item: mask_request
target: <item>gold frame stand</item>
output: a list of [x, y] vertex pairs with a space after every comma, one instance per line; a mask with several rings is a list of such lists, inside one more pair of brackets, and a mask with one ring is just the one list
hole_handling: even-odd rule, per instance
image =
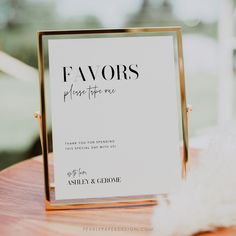
[[38, 61], [41, 107], [41, 112], [36, 112], [34, 115], [38, 122], [40, 134], [40, 138], [42, 150], [44, 172], [45, 194], [45, 204], [46, 210], [76, 209], [81, 208], [96, 208], [129, 206], [152, 205], [157, 204], [159, 196], [168, 197], [165, 195], [152, 195], [144, 196], [146, 195], [129, 197], [128, 196], [120, 197], [97, 199], [87, 199], [63, 200], [64, 201], [55, 200], [55, 186], [51, 177], [50, 179], [49, 162], [48, 139], [47, 135], [46, 114], [45, 83], [44, 72], [45, 63], [44, 44], [44, 37], [52, 37], [70, 35], [82, 35], [123, 34], [163, 33], [172, 33], [176, 35], [177, 43], [177, 54], [179, 75], [180, 97], [182, 131], [183, 136], [182, 159], [182, 177], [186, 178], [186, 168], [188, 160], [188, 119], [189, 121], [188, 115], [192, 108], [191, 106], [186, 104], [184, 74], [183, 52], [182, 45], [182, 32], [181, 27], [176, 26], [172, 27], [134, 28], [112, 29], [77, 30], [69, 30], [41, 31], [37, 33], [37, 45]]

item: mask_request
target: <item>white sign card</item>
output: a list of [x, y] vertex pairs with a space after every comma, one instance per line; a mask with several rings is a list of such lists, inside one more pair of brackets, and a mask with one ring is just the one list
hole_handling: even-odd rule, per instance
[[48, 39], [49, 71], [51, 93], [52, 125], [54, 161], [55, 200], [130, 196], [169, 193], [181, 180], [181, 160], [179, 148], [178, 108], [177, 91], [179, 87], [177, 80], [178, 75], [174, 59], [174, 47], [173, 36], [141, 36], [137, 37], [84, 38], [64, 39]]

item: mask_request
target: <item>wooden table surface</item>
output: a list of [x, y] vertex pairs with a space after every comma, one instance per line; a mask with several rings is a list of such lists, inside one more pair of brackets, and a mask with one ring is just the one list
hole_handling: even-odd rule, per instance
[[[75, 210], [53, 211], [45, 211], [44, 206], [43, 168], [41, 157], [37, 157], [17, 164], [0, 172], [0, 235], [6, 236], [11, 235], [15, 235], [19, 236], [24, 235], [54, 235], [61, 236], [59, 235], [94, 236], [110, 236], [123, 235], [121, 236], [143, 235], [147, 236], [152, 234], [151, 218], [154, 210], [154, 206], [145, 207], [141, 207], [110, 209]], [[203, 236], [236, 236], [236, 228], [224, 229], [211, 233], [197, 234]]]

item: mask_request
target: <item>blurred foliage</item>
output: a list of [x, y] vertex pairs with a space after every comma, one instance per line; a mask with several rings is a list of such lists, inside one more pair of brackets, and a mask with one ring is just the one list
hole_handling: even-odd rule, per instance
[[55, 18], [52, 10], [53, 8], [53, 2], [41, 2], [33, 1], [29, 2], [25, 0], [6, 0], [1, 2], [0, 7], [1, 30], [0, 33], [0, 49], [21, 60], [29, 65], [36, 66], [36, 62], [37, 58], [36, 53], [36, 41], [35, 34], [37, 29], [44, 26], [53, 24]]
[[10, 0], [4, 0], [0, 2], [0, 49], [11, 55], [32, 66], [37, 67], [36, 35], [36, 32], [40, 30], [58, 29], [79, 28], [97, 28], [102, 27], [97, 18], [93, 16], [89, 16], [82, 18], [72, 18], [62, 22], [59, 20], [55, 11], [55, 1], [44, 1]]
[[141, 7], [137, 13], [131, 15], [126, 23], [126, 27], [145, 27], [169, 26], [173, 26], [177, 25], [182, 27], [184, 33], [191, 33], [196, 32], [216, 38], [217, 36], [217, 22], [207, 24], [200, 21], [191, 20], [188, 22], [184, 22], [176, 18], [173, 12], [173, 8], [171, 4], [168, 0], [158, 1], [153, 1], [147, 0], [143, 0]]
[[[0, 49], [32, 66], [37, 67], [36, 40], [36, 32], [40, 30], [54, 29], [89, 28], [102, 28], [103, 26], [95, 16], [75, 17], [65, 20], [60, 20], [55, 10], [56, 3], [54, 0], [48, 1], [11, 0], [0, 0]], [[217, 37], [217, 27], [216, 23], [208, 24], [199, 23], [193, 27], [188, 26], [174, 16], [171, 5], [168, 0], [162, 1], [156, 1], [156, 4], [152, 3], [155, 1], [144, 0], [138, 12], [131, 15], [125, 25], [126, 27], [157, 26], [179, 25], [183, 27], [185, 33], [192, 32], [204, 33], [213, 37]]]

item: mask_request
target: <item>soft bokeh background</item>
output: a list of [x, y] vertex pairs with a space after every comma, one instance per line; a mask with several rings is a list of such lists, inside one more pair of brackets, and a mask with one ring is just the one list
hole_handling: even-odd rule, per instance
[[193, 147], [203, 147], [207, 144], [209, 137], [215, 129], [229, 123], [235, 119], [236, 85], [235, 81], [236, 63], [236, 47], [235, 28], [236, 18], [235, 11], [236, 1], [232, 0], [131, 0], [121, 0], [117, 1], [107, 0], [91, 1], [79, 0], [0, 0], [0, 170], [12, 164], [35, 155], [39, 152], [38, 127], [33, 117], [33, 113], [39, 109], [39, 94], [38, 82], [33, 70], [28, 73], [23, 73], [8, 61], [8, 57], [3, 52], [8, 54], [33, 67], [37, 68], [36, 42], [36, 30], [55, 29], [118, 27], [163, 26], [179, 25], [183, 27], [183, 40], [187, 95], [187, 101], [193, 105], [193, 112], [190, 116], [190, 142]]

